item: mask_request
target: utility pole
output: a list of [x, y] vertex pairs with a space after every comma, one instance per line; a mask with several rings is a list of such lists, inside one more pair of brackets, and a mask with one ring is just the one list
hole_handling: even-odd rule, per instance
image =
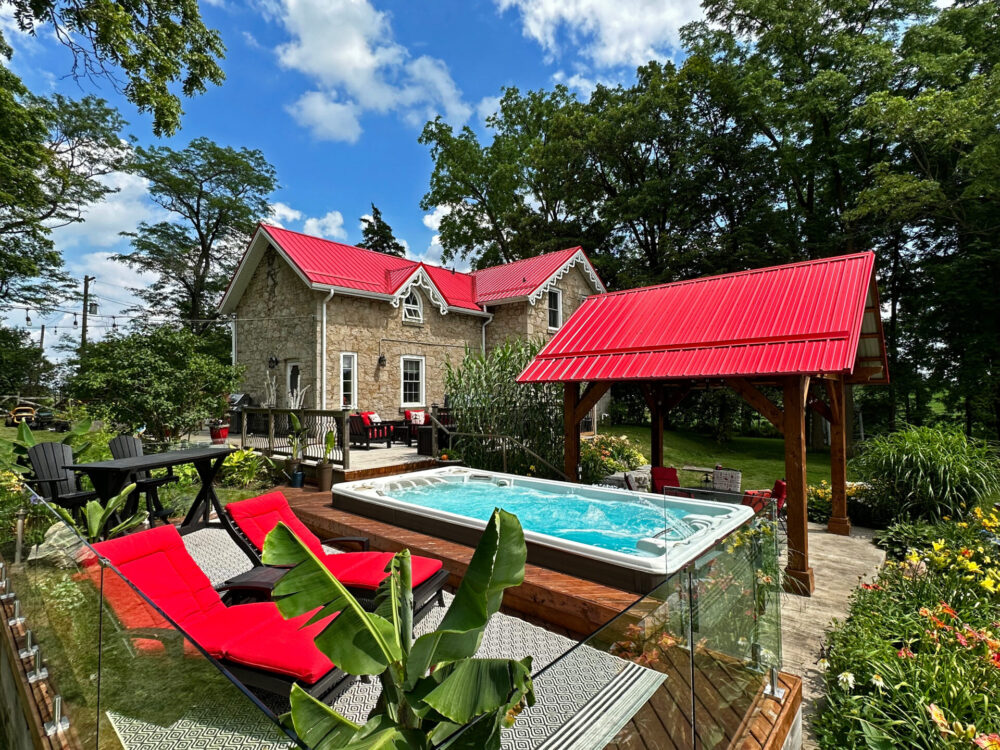
[[85, 275], [84, 279], [82, 320], [81, 341], [81, 351], [85, 348], [87, 341], [87, 331], [89, 304], [89, 290], [90, 282], [94, 281], [95, 277]]

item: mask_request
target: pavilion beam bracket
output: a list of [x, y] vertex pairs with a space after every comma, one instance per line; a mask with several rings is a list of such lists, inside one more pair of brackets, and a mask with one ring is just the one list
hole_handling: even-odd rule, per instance
[[727, 378], [725, 381], [727, 385], [770, 422], [782, 434], [785, 428], [784, 417], [782, 410], [754, 385], [744, 378]]
[[610, 388], [612, 383], [606, 381], [597, 381], [589, 383], [581, 396], [575, 410], [575, 418], [577, 423], [580, 423]]

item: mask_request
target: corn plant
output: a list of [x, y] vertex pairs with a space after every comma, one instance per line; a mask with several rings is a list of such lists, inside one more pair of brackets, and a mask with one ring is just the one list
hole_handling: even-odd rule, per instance
[[[561, 386], [548, 384], [519, 384], [515, 380], [541, 348], [541, 341], [507, 340], [485, 355], [468, 351], [460, 365], [455, 367], [448, 363], [446, 374], [446, 391], [449, 395], [450, 413], [457, 432], [514, 437], [520, 440], [552, 465], [558, 467], [563, 465], [563, 391]], [[546, 474], [547, 468], [512, 442], [486, 438], [461, 437], [455, 447], [469, 466], [486, 470], [502, 470], [506, 447], [507, 470], [513, 473]]]

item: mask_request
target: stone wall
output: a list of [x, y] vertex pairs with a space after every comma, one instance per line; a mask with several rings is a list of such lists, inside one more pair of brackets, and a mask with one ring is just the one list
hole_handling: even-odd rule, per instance
[[[556, 333], [548, 328], [548, 296], [545, 292], [532, 306], [529, 302], [517, 302], [494, 305], [487, 309], [494, 314], [494, 318], [487, 328], [487, 348], [493, 348], [509, 338], [516, 337], [543, 338], [546, 342]], [[562, 321], [564, 325], [580, 306], [585, 298], [596, 293], [585, 273], [577, 265], [570, 269], [567, 274], [557, 281], [555, 286], [562, 291]]]
[[[237, 306], [237, 363], [244, 367], [243, 388], [259, 404], [266, 397], [266, 377], [271, 374], [277, 378], [279, 407], [288, 407], [287, 372], [290, 363], [297, 362], [300, 366], [300, 389], [309, 386], [304, 403], [309, 408], [319, 404], [318, 342], [319, 304], [325, 295], [309, 289], [293, 269], [273, 248], [269, 248], [261, 260]], [[275, 369], [268, 368], [268, 359], [273, 356], [280, 362]]]
[[[444, 315], [430, 301], [422, 289], [416, 288], [423, 302], [423, 324], [403, 323], [401, 306], [395, 309], [388, 302], [336, 294], [328, 304], [327, 315], [327, 408], [339, 408], [341, 401], [340, 355], [343, 351], [357, 353], [357, 405], [360, 409], [377, 411], [385, 419], [397, 418], [404, 409], [401, 399], [401, 357], [405, 355], [424, 356], [425, 406], [444, 403], [445, 363], [460, 364], [467, 347], [476, 351], [481, 350], [483, 317], [451, 311]], [[377, 365], [380, 353], [386, 358], [385, 367]]]

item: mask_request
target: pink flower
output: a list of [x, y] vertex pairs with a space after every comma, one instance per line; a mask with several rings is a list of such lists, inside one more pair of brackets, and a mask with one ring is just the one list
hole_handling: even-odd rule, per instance
[[989, 734], [980, 734], [973, 739], [974, 744], [978, 747], [987, 750], [1000, 750], [1000, 734], [993, 733]]
[[897, 657], [902, 659], [905, 658], [915, 658], [915, 654], [907, 647], [903, 646], [897, 653]]

